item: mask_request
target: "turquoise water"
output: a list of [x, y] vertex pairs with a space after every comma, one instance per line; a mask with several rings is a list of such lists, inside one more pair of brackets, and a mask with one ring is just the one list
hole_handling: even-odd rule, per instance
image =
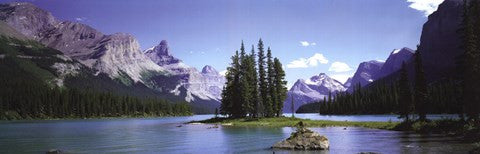
[[[89, 120], [51, 120], [4, 122], [0, 123], [0, 153], [43, 153], [50, 149], [61, 149], [73, 153], [272, 153], [270, 146], [276, 142], [287, 138], [293, 129], [288, 127], [280, 128], [239, 128], [223, 126], [215, 128], [210, 125], [204, 125], [182, 124], [185, 122], [210, 118], [213, 115], [197, 115], [188, 117], [147, 118], [143, 119], [111, 119]], [[329, 128], [310, 128], [330, 138], [331, 150], [322, 153], [347, 153], [370, 152], [393, 153], [464, 153], [471, 149], [473, 145], [462, 143], [453, 138], [436, 135], [421, 135], [402, 132], [360, 128], [327, 127]], [[274, 150], [277, 153], [313, 153], [311, 152]], [[296, 117], [310, 117], [315, 115], [304, 115], [300, 114]], [[362, 115], [362, 119], [368, 118]]]

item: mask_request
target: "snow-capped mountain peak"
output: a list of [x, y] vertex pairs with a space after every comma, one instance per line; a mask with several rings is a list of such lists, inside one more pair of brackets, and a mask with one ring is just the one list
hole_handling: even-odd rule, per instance
[[309, 103], [323, 99], [323, 98], [328, 96], [330, 92], [333, 96], [337, 93], [342, 92], [346, 90], [342, 83], [330, 77], [324, 73], [319, 73], [321, 74], [313, 76], [306, 80], [302, 79], [298, 79], [289, 91], [288, 96], [284, 103], [284, 109], [283, 107], [284, 112], [291, 112], [291, 100], [293, 96], [295, 111], [299, 107], [304, 104]]

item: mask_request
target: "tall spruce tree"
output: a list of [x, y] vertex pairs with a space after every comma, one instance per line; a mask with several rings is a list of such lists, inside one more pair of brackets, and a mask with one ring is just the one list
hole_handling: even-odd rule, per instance
[[278, 99], [277, 99], [274, 82], [274, 79], [276, 75], [274, 71], [273, 64], [274, 66], [273, 61], [270, 47], [268, 47], [267, 52], [267, 77], [268, 97], [268, 101], [266, 101], [265, 106], [266, 106], [267, 116], [270, 117], [274, 116], [276, 108], [277, 103], [276, 103]]
[[410, 87], [408, 79], [408, 75], [405, 62], [403, 62], [402, 65], [402, 67], [400, 71], [400, 78], [398, 82], [399, 82], [399, 93], [400, 91], [399, 100], [399, 112], [400, 118], [405, 118], [405, 121], [409, 122], [409, 115], [411, 112], [413, 108], [412, 97], [410, 89]]
[[222, 93], [222, 101], [220, 110], [222, 114], [235, 117], [239, 115], [237, 113], [238, 109], [234, 109], [240, 104], [239, 101], [240, 97], [238, 96], [239, 78], [239, 55], [237, 50], [235, 54], [235, 55], [231, 57], [232, 61], [231, 66], [227, 68], [226, 77], [226, 83]]
[[266, 64], [265, 60], [266, 58], [264, 54], [264, 48], [263, 41], [260, 39], [258, 43], [258, 76], [259, 80], [258, 81], [259, 85], [260, 101], [262, 102], [261, 105], [261, 110], [263, 114], [263, 116], [267, 116], [267, 109], [266, 109], [268, 105], [266, 104], [269, 102], [268, 89], [267, 74], [265, 68]]
[[237, 94], [239, 95], [239, 104], [235, 106], [237, 109], [237, 117], [243, 117], [252, 109], [250, 101], [250, 97], [252, 89], [251, 87], [249, 75], [249, 71], [250, 59], [248, 55], [246, 54], [245, 47], [243, 42], [242, 40], [240, 51], [239, 79], [239, 89]]
[[260, 111], [260, 104], [258, 92], [258, 78], [256, 66], [256, 62], [254, 46], [252, 45], [251, 53], [249, 56], [249, 64], [247, 68], [248, 68], [248, 78], [251, 89], [250, 100], [248, 101], [252, 104], [250, 106], [252, 107], [250, 111], [250, 114], [254, 117], [258, 117], [258, 115]]
[[274, 81], [276, 96], [276, 109], [275, 107], [276, 112], [276, 116], [279, 117], [282, 115], [283, 103], [285, 100], [287, 96], [287, 88], [286, 86], [287, 82], [285, 79], [285, 72], [282, 67], [282, 65], [279, 59], [278, 58], [274, 58], [274, 70], [275, 74]]
[[426, 116], [428, 105], [428, 101], [427, 103], [428, 97], [427, 85], [426, 81], [423, 67], [421, 53], [420, 49], [417, 49], [414, 56], [415, 68], [415, 82], [414, 95], [415, 109], [419, 117], [419, 120], [426, 120]]

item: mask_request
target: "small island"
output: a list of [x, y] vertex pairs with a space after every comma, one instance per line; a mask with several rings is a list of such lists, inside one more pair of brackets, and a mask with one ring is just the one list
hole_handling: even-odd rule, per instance
[[274, 148], [280, 149], [299, 150], [328, 150], [329, 148], [329, 142], [326, 136], [321, 135], [318, 133], [306, 128], [305, 124], [302, 121], [296, 124], [297, 129], [296, 132], [293, 132], [290, 137], [285, 140], [276, 143], [271, 147]]

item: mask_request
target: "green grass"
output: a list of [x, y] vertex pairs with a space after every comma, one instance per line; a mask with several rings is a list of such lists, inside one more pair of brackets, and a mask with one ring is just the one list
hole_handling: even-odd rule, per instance
[[273, 118], [261, 118], [257, 119], [245, 118], [236, 119], [226, 118], [214, 118], [201, 121], [193, 121], [188, 123], [199, 123], [214, 124], [218, 124], [230, 126], [247, 127], [294, 127], [298, 122], [302, 121], [306, 123], [307, 127], [330, 127], [334, 126], [343, 127], [361, 127], [377, 129], [384, 129], [391, 130], [401, 123], [397, 122], [363, 122], [341, 121], [315, 120], [294, 118], [284, 117], [277, 117]]

